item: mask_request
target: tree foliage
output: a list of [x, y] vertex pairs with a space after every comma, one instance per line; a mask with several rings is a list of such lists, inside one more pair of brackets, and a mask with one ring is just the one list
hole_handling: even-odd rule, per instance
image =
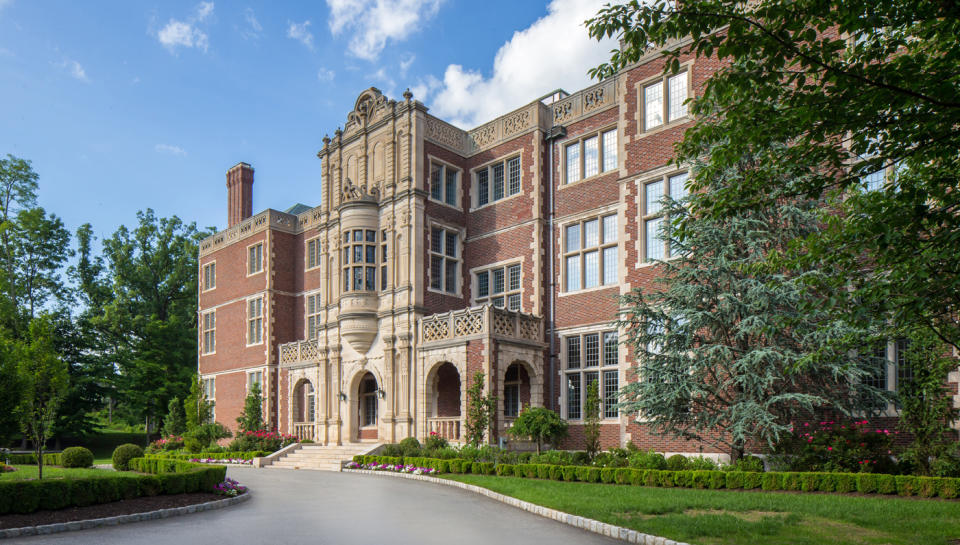
[[585, 400], [583, 432], [584, 436], [584, 449], [592, 460], [600, 450], [600, 432], [601, 434], [600, 422], [601, 402], [599, 394], [599, 386], [597, 380], [592, 380], [588, 385], [586, 391], [587, 395]]
[[168, 404], [168, 413], [164, 420], [163, 433], [166, 436], [182, 436], [187, 430], [185, 413], [183, 403], [179, 397], [173, 397]]
[[[960, 194], [956, 190], [960, 164], [960, 77], [960, 4], [954, 2], [845, 0], [772, 0], [761, 2], [710, 0], [687, 2], [635, 0], [603, 8], [588, 24], [591, 37], [619, 37], [624, 47], [591, 73], [604, 78], [649, 54], [666, 54], [667, 70], [677, 72], [681, 58], [692, 56], [719, 58], [722, 67], [708, 79], [689, 107], [698, 122], [686, 132], [677, 148], [676, 162], [690, 163], [710, 152], [692, 187], [704, 190], [711, 181], [749, 155], [769, 164], [792, 164], [807, 171], [793, 191], [808, 198], [833, 197], [824, 217], [825, 229], [811, 235], [793, 252], [794, 260], [832, 261], [831, 274], [812, 279], [834, 294], [826, 301], [836, 313], [850, 313], [848, 320], [855, 324], [864, 311], [887, 313], [892, 328], [922, 324], [952, 346], [960, 347], [960, 324], [956, 310], [960, 304]], [[714, 192], [710, 202], [701, 203], [702, 212], [717, 217], [743, 210], [765, 207], [779, 180], [756, 177]], [[890, 184], [862, 197], [866, 174], [887, 173]], [[770, 142], [791, 142], [789, 147], [770, 148]]]
[[20, 415], [23, 432], [33, 441], [38, 463], [38, 478], [42, 479], [42, 452], [49, 437], [55, 418], [69, 381], [67, 365], [59, 356], [54, 347], [53, 336], [53, 325], [47, 317], [41, 316], [30, 322], [28, 341], [22, 343], [16, 352], [22, 394], [18, 411]]
[[[863, 383], [873, 360], [850, 352], [872, 333], [867, 322], [854, 328], [818, 309], [823, 296], [810, 289], [805, 279], [823, 274], [822, 268], [786, 266], [778, 260], [795, 240], [817, 232], [820, 199], [797, 199], [789, 194], [796, 175], [790, 164], [772, 165], [746, 157], [732, 169], [713, 174], [710, 187], [680, 202], [664, 197], [664, 209], [669, 219], [660, 235], [667, 240], [673, 258], [659, 263], [660, 275], [651, 289], [637, 289], [620, 299], [624, 309], [620, 322], [637, 358], [637, 381], [631, 381], [621, 390], [622, 408], [641, 416], [655, 432], [725, 446], [735, 462], [751, 446], [773, 445], [788, 431], [795, 418], [811, 417], [818, 410], [836, 410], [847, 414], [873, 403], [878, 392]], [[768, 195], [769, 205], [716, 217], [697, 213], [718, 191], [747, 182], [756, 176], [774, 180], [779, 188]]]
[[549, 443], [554, 445], [568, 435], [568, 424], [555, 412], [547, 408], [528, 406], [523, 409], [513, 423], [509, 431], [510, 435], [520, 438], [527, 438], [533, 440], [537, 446], [537, 454], [541, 452], [542, 444]]
[[263, 403], [261, 387], [259, 382], [254, 382], [249, 391], [245, 399], [244, 406], [240, 416], [237, 420], [240, 432], [255, 431], [265, 429], [265, 425], [263, 420], [262, 407]]
[[465, 424], [465, 439], [469, 445], [476, 447], [485, 442], [487, 434], [490, 428], [495, 410], [497, 397], [484, 394], [484, 382], [485, 374], [479, 370], [474, 376], [466, 393], [467, 412]]

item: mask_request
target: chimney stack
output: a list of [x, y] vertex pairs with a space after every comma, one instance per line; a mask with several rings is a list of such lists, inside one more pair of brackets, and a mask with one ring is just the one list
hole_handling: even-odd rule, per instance
[[254, 180], [254, 170], [252, 166], [241, 161], [226, 172], [226, 183], [228, 190], [228, 228], [233, 226], [252, 216], [252, 187]]

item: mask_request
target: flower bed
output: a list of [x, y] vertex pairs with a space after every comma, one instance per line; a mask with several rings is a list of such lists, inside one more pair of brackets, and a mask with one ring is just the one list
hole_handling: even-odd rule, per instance
[[198, 460], [202, 463], [222, 462], [225, 463], [240, 463], [251, 464], [254, 457], [263, 457], [269, 455], [269, 451], [253, 451], [208, 452], [194, 453], [181, 453], [165, 452], [149, 454], [145, 455], [146, 458], [171, 459], [177, 460], [194, 461]]
[[225, 496], [232, 497], [244, 494], [248, 490], [246, 486], [242, 485], [237, 481], [227, 477], [225, 480], [214, 487], [214, 493]]
[[684, 470], [678, 471], [623, 468], [599, 468], [587, 466], [567, 466], [543, 464], [500, 464], [473, 462], [467, 460], [365, 456], [355, 456], [347, 468], [397, 471], [398, 467], [414, 467], [433, 470], [437, 473], [464, 473], [596, 483], [621, 484], [660, 487], [675, 487], [705, 489], [760, 489], [768, 491], [781, 490], [787, 491], [880, 494], [954, 499], [960, 496], [960, 479], [864, 473], [791, 472], [771, 472]]
[[218, 459], [210, 458], [189, 458], [188, 461], [195, 463], [209, 464], [214, 463], [220, 463], [244, 465], [253, 465], [253, 459], [233, 458]]
[[413, 474], [420, 475], [435, 475], [440, 473], [437, 469], [430, 467], [420, 467], [412, 465], [377, 463], [362, 464], [355, 461], [350, 461], [345, 467], [345, 469], [361, 469], [377, 471], [388, 471], [392, 472]]

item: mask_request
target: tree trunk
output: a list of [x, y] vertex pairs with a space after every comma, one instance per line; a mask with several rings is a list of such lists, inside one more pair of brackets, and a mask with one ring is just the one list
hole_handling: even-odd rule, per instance
[[42, 456], [43, 444], [39, 437], [35, 437], [35, 451], [37, 459], [38, 471], [38, 480], [42, 480], [43, 476], [43, 460]]

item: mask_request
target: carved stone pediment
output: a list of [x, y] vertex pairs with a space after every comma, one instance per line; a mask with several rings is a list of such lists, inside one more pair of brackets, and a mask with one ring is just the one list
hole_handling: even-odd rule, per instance
[[375, 87], [371, 87], [360, 94], [355, 104], [354, 110], [348, 113], [346, 123], [344, 129], [344, 134], [350, 134], [378, 119], [384, 115], [388, 107], [388, 101], [386, 97], [382, 95], [381, 91]]
[[368, 189], [366, 186], [355, 185], [348, 177], [341, 193], [341, 203], [356, 201], [379, 202], [380, 195], [380, 191], [377, 186], [373, 186]]

